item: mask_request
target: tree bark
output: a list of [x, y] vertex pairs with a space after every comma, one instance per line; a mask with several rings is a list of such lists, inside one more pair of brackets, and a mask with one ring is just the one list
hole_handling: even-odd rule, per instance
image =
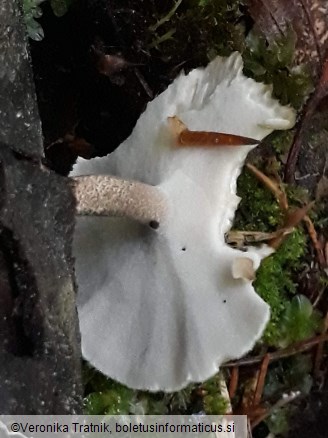
[[80, 344], [76, 309], [71, 245], [74, 225], [75, 202], [67, 180], [44, 168], [42, 164], [43, 153], [41, 128], [28, 53], [27, 41], [18, 0], [0, 0], [0, 185], [0, 414], [67, 414], [80, 413], [82, 396]]

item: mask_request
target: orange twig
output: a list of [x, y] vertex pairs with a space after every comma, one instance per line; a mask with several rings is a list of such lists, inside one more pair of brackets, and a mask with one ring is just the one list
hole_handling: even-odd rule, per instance
[[239, 368], [236, 366], [232, 368], [230, 381], [229, 384], [229, 396], [231, 400], [234, 396], [236, 392], [238, 386], [239, 374]]
[[258, 406], [260, 404], [263, 392], [264, 386], [269, 364], [270, 362], [270, 355], [266, 354], [263, 359], [260, 370], [259, 374], [256, 388], [253, 400], [253, 404], [254, 406]]
[[318, 239], [316, 231], [313, 223], [311, 219], [310, 219], [308, 215], [304, 216], [304, 221], [305, 223], [315, 251], [316, 251], [319, 264], [322, 268], [326, 267], [326, 262], [324, 254], [323, 249]]

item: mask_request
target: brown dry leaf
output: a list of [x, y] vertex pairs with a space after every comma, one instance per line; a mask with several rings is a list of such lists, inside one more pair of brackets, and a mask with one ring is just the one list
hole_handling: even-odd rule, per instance
[[274, 39], [279, 35], [285, 35], [290, 27], [292, 27], [297, 37], [295, 60], [297, 64], [305, 63], [310, 65], [315, 76], [319, 73], [325, 59], [325, 55], [328, 45], [328, 0], [248, 0], [248, 4], [250, 13], [255, 22], [255, 27], [270, 40]]

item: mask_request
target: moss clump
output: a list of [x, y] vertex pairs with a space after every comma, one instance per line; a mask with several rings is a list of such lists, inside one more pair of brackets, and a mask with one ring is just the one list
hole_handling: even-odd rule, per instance
[[100, 391], [92, 393], [87, 396], [84, 401], [84, 410], [87, 415], [102, 415], [100, 414], [117, 415], [127, 414], [131, 413], [131, 405], [133, 397], [133, 391], [130, 390], [122, 385], [117, 384], [113, 383], [112, 388], [105, 391]]
[[293, 61], [295, 50], [296, 36], [294, 32], [290, 31], [285, 35], [269, 43], [266, 39], [257, 32], [251, 31], [246, 38], [246, 50], [244, 51], [245, 73], [257, 81], [272, 84], [274, 96], [279, 99], [282, 104], [290, 104], [297, 109], [301, 107], [309, 93], [313, 90], [313, 86], [310, 74], [304, 67], [293, 67]]
[[306, 247], [306, 238], [304, 233], [301, 229], [297, 229], [288, 237], [274, 254], [268, 258], [264, 259], [257, 273], [256, 281], [254, 282], [254, 286], [258, 294], [270, 305], [271, 311], [271, 317], [262, 339], [266, 344], [277, 346], [281, 344], [284, 335], [282, 331], [282, 320], [285, 313], [285, 309], [289, 306], [290, 296], [296, 292], [296, 285], [294, 279], [297, 273], [300, 269], [300, 262]]
[[308, 298], [303, 295], [296, 295], [287, 305], [281, 321], [281, 336], [280, 345], [283, 347], [295, 342], [310, 338], [312, 336], [321, 331], [323, 327], [323, 321], [320, 312], [313, 308], [312, 304]]
[[121, 384], [105, 376], [85, 363], [83, 369], [83, 377], [85, 389], [84, 408], [84, 413], [88, 415], [163, 415], [171, 413], [185, 413], [190, 405], [191, 393], [195, 389], [195, 385], [191, 385], [180, 391], [172, 393], [164, 393], [160, 392], [154, 393], [143, 391], [132, 390]]
[[34, 40], [39, 41], [43, 39], [44, 35], [43, 29], [37, 20], [39, 18], [42, 16], [42, 10], [40, 6], [45, 0], [23, 0], [23, 14], [25, 23], [27, 28], [27, 32], [30, 38]]
[[228, 55], [234, 50], [242, 51], [244, 46], [244, 29], [239, 20], [243, 15], [241, 8], [244, 2], [233, 0], [189, 0], [179, 3], [174, 14], [169, 13], [176, 8], [173, 3], [173, 9], [169, 10], [163, 15], [158, 15], [154, 24], [149, 27], [149, 37], [148, 49], [155, 49], [166, 62], [174, 61], [175, 64], [191, 59], [193, 65], [200, 65], [206, 63], [217, 55]]
[[250, 231], [260, 231], [265, 232], [274, 231], [282, 221], [283, 217], [282, 213], [274, 197], [250, 171], [246, 170], [240, 175], [237, 184], [237, 194], [242, 198], [234, 220], [234, 228], [239, 230]]
[[[316, 312], [308, 322], [308, 308], [304, 305], [301, 310], [296, 303], [292, 306], [290, 302], [296, 292], [296, 277], [302, 266], [302, 259], [305, 253], [307, 240], [304, 231], [300, 228], [289, 235], [276, 252], [271, 256], [264, 259], [258, 271], [254, 286], [258, 294], [271, 306], [271, 318], [263, 336], [262, 341], [268, 345], [273, 346], [287, 345], [292, 342], [304, 338], [305, 334], [313, 334], [314, 327], [317, 327], [317, 316]], [[253, 174], [246, 170], [241, 175], [238, 180], [238, 194], [242, 199], [235, 218], [234, 228], [247, 231], [272, 231], [283, 225], [283, 215], [274, 197]], [[287, 188], [287, 192], [294, 201], [303, 202], [306, 195]]]
[[[24, 19], [27, 29], [28, 36], [32, 39], [36, 41], [41, 41], [44, 37], [44, 32], [42, 27], [37, 20], [39, 18], [42, 16], [42, 10], [40, 6], [42, 2], [43, 3], [48, 0], [23, 0], [23, 13]], [[58, 17], [63, 16], [67, 11], [73, 0], [50, 0], [51, 7], [54, 14]]]
[[84, 363], [83, 372], [83, 377], [85, 388], [84, 411], [85, 415], [99, 415], [110, 414], [114, 415], [127, 414], [131, 413], [131, 408], [135, 402], [136, 398], [136, 392], [108, 378], [88, 365]]
[[293, 66], [296, 38], [295, 34], [291, 29], [286, 35], [269, 42], [260, 34], [252, 29], [247, 35], [247, 23], [248, 18], [245, 14], [245, 1], [227, 0], [178, 0], [164, 13], [156, 13], [156, 8], [152, 14], [155, 20], [144, 34], [145, 41], [145, 49], [149, 51], [156, 50], [162, 60], [168, 63], [174, 62], [175, 65], [185, 64], [187, 59], [187, 67], [203, 65], [218, 55], [227, 56], [236, 50], [242, 53], [244, 61], [244, 73], [257, 81], [272, 84], [274, 96], [279, 99], [282, 104], [290, 104], [297, 109], [301, 107], [307, 97], [313, 89], [312, 78], [304, 66]]
[[208, 415], [222, 415], [227, 412], [228, 404], [227, 400], [221, 395], [221, 385], [222, 377], [219, 373], [212, 378], [206, 381], [202, 386], [202, 388], [205, 394], [203, 400], [204, 411]]
[[280, 158], [287, 154], [292, 144], [295, 133], [294, 130], [290, 130], [286, 131], [275, 131], [268, 137], [267, 137], [265, 141], [271, 145], [272, 149], [275, 154], [277, 158]]
[[89, 415], [155, 415], [178, 414], [185, 414], [190, 412], [203, 411], [207, 414], [217, 415], [224, 414], [227, 409], [227, 401], [221, 394], [221, 376], [218, 374], [204, 383], [200, 388], [198, 384], [191, 384], [182, 390], [171, 393], [165, 393], [161, 392], [151, 393], [144, 391], [131, 390], [123, 385], [108, 378], [85, 363], [83, 370], [85, 391], [84, 406], [84, 414]]

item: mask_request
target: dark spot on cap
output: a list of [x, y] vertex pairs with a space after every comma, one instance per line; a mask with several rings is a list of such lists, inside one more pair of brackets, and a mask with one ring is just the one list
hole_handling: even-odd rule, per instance
[[186, 247], [182, 247], [181, 249], [182, 251], [186, 251]]
[[223, 300], [223, 303], [226, 303], [226, 300]]
[[153, 229], [158, 229], [160, 224], [159, 223], [158, 221], [154, 220], [153, 220], [149, 222], [149, 226]]

